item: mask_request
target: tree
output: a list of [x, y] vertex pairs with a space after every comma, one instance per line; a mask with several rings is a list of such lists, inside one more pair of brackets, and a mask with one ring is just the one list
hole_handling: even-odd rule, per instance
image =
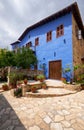
[[15, 66], [25, 68], [30, 68], [31, 65], [35, 65], [37, 63], [37, 59], [35, 55], [34, 56], [33, 51], [28, 48], [22, 48], [18, 50], [17, 53], [15, 53], [12, 51], [7, 50], [5, 49], [1, 49], [0, 52], [0, 68], [8, 66]]
[[22, 48], [20, 49], [19, 49], [15, 55], [16, 66], [19, 67], [21, 67], [25, 69], [26, 68], [30, 68], [31, 65], [35, 65], [37, 63], [37, 59], [32, 50], [28, 48]]
[[10, 51], [5, 49], [1, 49], [0, 52], [0, 68], [3, 67], [9, 66], [13, 66], [17, 63], [14, 62], [16, 62], [15, 59], [15, 55], [13, 51]]
[[5, 50], [1, 49], [0, 52], [0, 68], [5, 66]]
[[14, 52], [12, 51], [7, 51], [6, 54], [6, 65], [9, 66], [15, 66], [16, 65], [15, 56]]

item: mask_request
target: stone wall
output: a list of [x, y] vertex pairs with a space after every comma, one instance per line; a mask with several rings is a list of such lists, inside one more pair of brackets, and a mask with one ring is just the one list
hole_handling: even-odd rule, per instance
[[[15, 73], [17, 75], [18, 74], [22, 75], [23, 74], [25, 79], [26, 77], [29, 81], [29, 78], [31, 80], [35, 78], [35, 76], [40, 75], [38, 74], [43, 74], [43, 71], [36, 70], [22, 69], [17, 69], [13, 67], [11, 68], [12, 67], [8, 67], [8, 74], [9, 76], [11, 73]], [[8, 75], [8, 78], [8, 85], [12, 84], [10, 83], [10, 79]]]
[[[73, 64], [74, 66], [79, 65], [80, 65], [84, 64], [84, 63], [81, 59], [83, 56], [84, 58], [84, 40], [83, 36], [81, 40], [78, 39], [77, 34], [77, 30], [80, 30], [78, 26], [74, 17], [73, 15], [72, 17], [72, 33], [73, 47]], [[82, 68], [83, 69], [79, 69], [74, 72], [75, 77], [76, 76], [80, 74], [84, 73], [84, 69]]]
[[12, 72], [19, 73], [23, 73], [23, 74], [28, 76], [29, 77], [30, 76], [31, 77], [41, 74], [43, 74], [43, 71], [39, 70], [35, 70], [23, 69], [17, 69], [13, 67], [11, 68], [9, 68], [9, 73]]

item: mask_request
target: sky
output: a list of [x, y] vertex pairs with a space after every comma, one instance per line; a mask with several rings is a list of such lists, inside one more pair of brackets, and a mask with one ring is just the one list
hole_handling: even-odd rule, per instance
[[11, 49], [11, 48], [10, 44], [16, 41], [24, 31], [26, 28], [36, 23], [50, 15], [57, 12], [58, 11], [73, 3], [73, 2], [77, 2], [79, 7], [79, 8], [83, 23], [84, 25], [84, 0], [0, 0], [0, 48], [6, 48]]

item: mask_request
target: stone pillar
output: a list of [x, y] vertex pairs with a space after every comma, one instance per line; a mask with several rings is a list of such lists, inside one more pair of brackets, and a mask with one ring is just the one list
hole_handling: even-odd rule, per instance
[[10, 83], [10, 79], [9, 77], [10, 73], [10, 69], [12, 68], [8, 67], [8, 82], [7, 80], [8, 84], [9, 87]]
[[14, 95], [14, 90], [16, 89], [11, 89], [10, 92], [13, 97]]
[[22, 96], [25, 96], [27, 91], [27, 86], [26, 85], [22, 85]]

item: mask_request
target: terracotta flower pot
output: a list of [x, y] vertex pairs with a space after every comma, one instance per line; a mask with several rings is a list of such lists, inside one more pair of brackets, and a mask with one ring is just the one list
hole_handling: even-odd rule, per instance
[[45, 85], [43, 85], [42, 88], [45, 89], [48, 87]]
[[24, 81], [24, 84], [27, 84], [28, 80], [26, 78]]
[[41, 86], [43, 89], [46, 89], [47, 87], [46, 83], [42, 83]]
[[36, 91], [36, 87], [32, 87], [31, 90], [32, 93], [35, 93]]
[[62, 77], [61, 80], [61, 81], [65, 82], [63, 81], [66, 81], [66, 78]]
[[43, 82], [44, 80], [45, 79], [40, 79], [40, 82]]
[[2, 89], [5, 91], [7, 91], [9, 89], [7, 84], [3, 84], [5, 85], [2, 85]]

